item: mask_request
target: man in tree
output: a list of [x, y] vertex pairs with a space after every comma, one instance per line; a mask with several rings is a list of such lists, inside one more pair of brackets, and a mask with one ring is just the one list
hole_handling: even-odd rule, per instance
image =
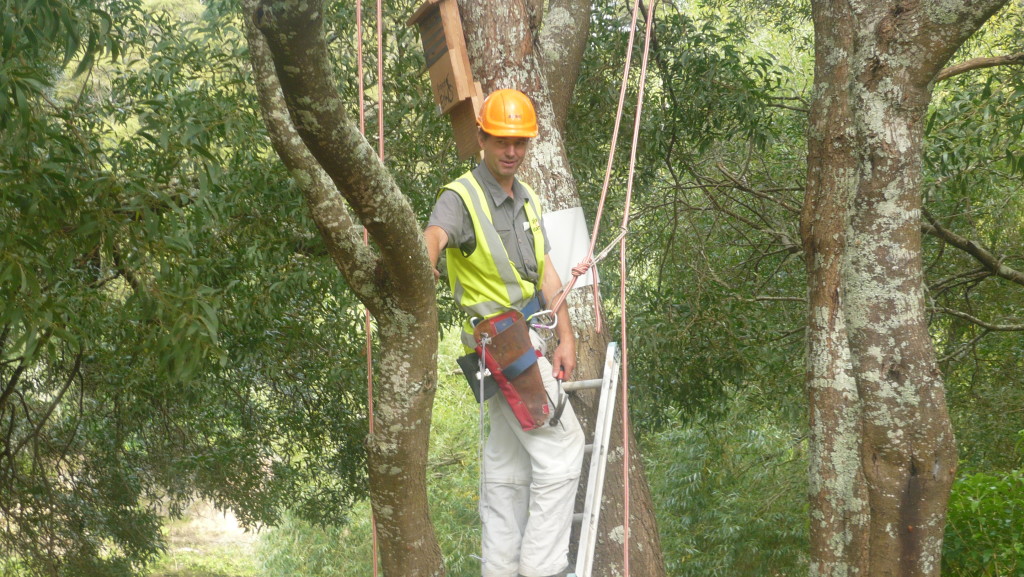
[[[507, 89], [495, 91], [484, 101], [478, 120], [478, 137], [484, 158], [476, 168], [443, 187], [424, 233], [429, 258], [435, 269], [443, 249], [448, 260], [449, 280], [459, 307], [472, 318], [490, 319], [516, 309], [527, 318], [541, 310], [541, 299], [551, 303], [562, 286], [551, 260], [538, 196], [515, 176], [538, 132], [535, 110], [529, 98], [521, 92]], [[568, 547], [574, 504], [584, 449], [584, 436], [571, 406], [565, 401], [554, 375], [567, 379], [576, 367], [575, 338], [565, 308], [560, 308], [555, 329], [559, 341], [550, 363], [539, 353], [536, 363], [546, 396], [561, 414], [540, 426], [528, 426], [515, 411], [516, 399], [497, 393], [489, 398], [490, 430], [483, 453], [480, 507], [484, 577], [541, 577], [565, 575], [568, 569]], [[544, 343], [535, 330], [529, 329], [527, 347], [543, 353]], [[478, 347], [471, 324], [467, 320], [461, 339], [468, 348]]]

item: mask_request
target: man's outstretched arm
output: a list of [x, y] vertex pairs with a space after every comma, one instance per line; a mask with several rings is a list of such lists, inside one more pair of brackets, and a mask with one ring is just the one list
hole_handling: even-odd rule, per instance
[[434, 226], [428, 226], [424, 232], [424, 240], [427, 250], [429, 259], [433, 268], [433, 272], [435, 277], [435, 281], [439, 280], [440, 274], [437, 268], [437, 264], [441, 253], [446, 247], [448, 242], [448, 235], [444, 229], [436, 225]]

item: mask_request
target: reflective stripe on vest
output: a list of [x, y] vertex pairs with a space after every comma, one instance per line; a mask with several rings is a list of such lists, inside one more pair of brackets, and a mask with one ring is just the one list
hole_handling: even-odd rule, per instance
[[[500, 236], [494, 226], [489, 201], [485, 196], [485, 192], [470, 172], [445, 187], [459, 194], [468, 210], [473, 224], [476, 243], [474, 251], [467, 257], [458, 247], [446, 249], [450, 284], [456, 302], [463, 311], [472, 316], [486, 318], [513, 308], [520, 309], [533, 297], [538, 286], [522, 278], [509, 258]], [[538, 283], [542, 282], [544, 270], [544, 240], [540, 225], [540, 202], [533, 189], [524, 184], [531, 201], [523, 204], [534, 240], [534, 253], [537, 261]]]

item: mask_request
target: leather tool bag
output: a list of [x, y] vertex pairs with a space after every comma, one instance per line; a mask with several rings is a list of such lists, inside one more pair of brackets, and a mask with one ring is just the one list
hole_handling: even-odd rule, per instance
[[479, 322], [474, 329], [474, 337], [477, 343], [476, 353], [485, 359], [486, 366], [506, 399], [524, 431], [528, 431], [543, 426], [547, 421], [551, 410], [537, 362], [537, 354], [531, 342], [527, 323], [520, 311], [512, 310]]

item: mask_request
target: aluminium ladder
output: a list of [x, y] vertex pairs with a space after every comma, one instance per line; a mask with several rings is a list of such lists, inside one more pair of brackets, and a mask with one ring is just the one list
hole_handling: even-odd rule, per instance
[[599, 389], [598, 409], [595, 421], [593, 441], [585, 447], [591, 455], [583, 513], [574, 515], [574, 521], [581, 521], [577, 559], [574, 573], [569, 573], [566, 577], [591, 577], [593, 570], [593, 562], [597, 538], [599, 516], [605, 475], [611, 428], [620, 373], [621, 354], [617, 343], [613, 342], [608, 344], [602, 379], [569, 382], [563, 383], [563, 390], [569, 392], [587, 389]]

